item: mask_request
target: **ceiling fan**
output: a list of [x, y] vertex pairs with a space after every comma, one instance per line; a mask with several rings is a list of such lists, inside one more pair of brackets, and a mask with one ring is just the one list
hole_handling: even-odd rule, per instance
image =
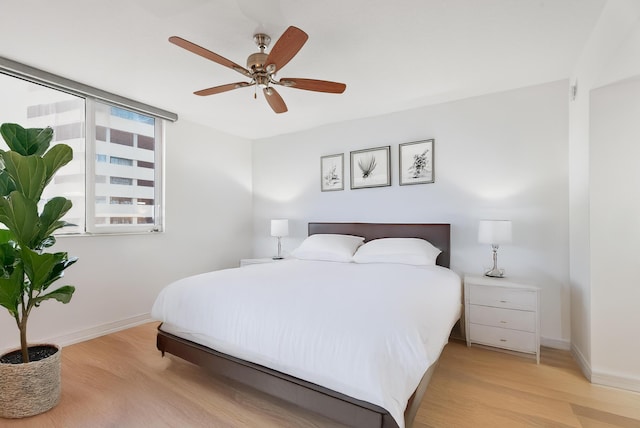
[[346, 88], [346, 84], [322, 80], [299, 78], [284, 78], [276, 79], [276, 75], [298, 52], [308, 39], [308, 34], [296, 27], [290, 26], [277, 41], [269, 53], [264, 53], [272, 39], [267, 35], [262, 33], [254, 35], [254, 40], [260, 51], [249, 55], [246, 68], [239, 65], [211, 51], [177, 36], [170, 37], [169, 42], [226, 67], [232, 69], [252, 80], [221, 85], [197, 91], [193, 93], [200, 96], [212, 95], [235, 89], [252, 86], [261, 87], [268, 103], [275, 113], [283, 113], [287, 111], [287, 107], [284, 101], [274, 87], [274, 85], [313, 91], [329, 93], [343, 93]]

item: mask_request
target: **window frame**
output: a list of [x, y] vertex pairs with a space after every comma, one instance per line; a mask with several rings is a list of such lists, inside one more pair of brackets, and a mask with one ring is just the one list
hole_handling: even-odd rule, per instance
[[[159, 232], [164, 231], [165, 209], [164, 205], [165, 133], [165, 125], [166, 121], [176, 122], [179, 117], [174, 113], [161, 109], [90, 86], [4, 58], [0, 56], [0, 73], [51, 89], [71, 94], [83, 98], [85, 103], [85, 193], [84, 197], [85, 213], [84, 231], [65, 233], [63, 229], [57, 236], [73, 236]], [[95, 187], [96, 183], [96, 167], [98, 163], [96, 155], [96, 102], [128, 110], [154, 118], [154, 137], [156, 144], [154, 150], [154, 215], [155, 223], [112, 225], [97, 225], [95, 221], [96, 203]]]
[[96, 179], [96, 167], [98, 163], [96, 153], [96, 125], [95, 121], [96, 113], [96, 103], [135, 111], [132, 109], [86, 96], [85, 146], [86, 167], [85, 184], [85, 233], [93, 235], [164, 232], [164, 152], [165, 148], [164, 139], [165, 120], [154, 116], [154, 137], [156, 144], [154, 151], [154, 164], [161, 167], [154, 167], [154, 223], [134, 224], [119, 224], [95, 223], [96, 207]]

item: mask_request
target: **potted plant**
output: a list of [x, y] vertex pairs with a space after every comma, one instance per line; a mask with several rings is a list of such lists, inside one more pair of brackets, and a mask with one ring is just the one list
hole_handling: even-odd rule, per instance
[[53, 232], [66, 225], [61, 219], [72, 206], [72, 202], [63, 197], [55, 197], [41, 202], [42, 193], [57, 171], [72, 159], [72, 148], [62, 143], [49, 148], [53, 135], [52, 128], [34, 128], [26, 129], [17, 124], [5, 123], [0, 126], [0, 133], [10, 149], [6, 151], [0, 150], [0, 221], [4, 226], [0, 232], [0, 306], [4, 307], [15, 320], [20, 334], [20, 349], [0, 356], [0, 417], [11, 418], [31, 416], [48, 410], [57, 404], [60, 394], [60, 349], [54, 345], [29, 346], [27, 342], [27, 324], [31, 311], [47, 300], [53, 299], [63, 303], [69, 302], [75, 290], [73, 286], [67, 285], [54, 289], [52, 284], [62, 277], [66, 268], [76, 262], [77, 258], [69, 257], [66, 252], [46, 252], [56, 241]]

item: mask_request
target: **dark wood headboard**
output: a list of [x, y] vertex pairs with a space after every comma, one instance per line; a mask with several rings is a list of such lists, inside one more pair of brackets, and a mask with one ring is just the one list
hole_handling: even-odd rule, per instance
[[319, 234], [342, 234], [360, 236], [365, 238], [365, 242], [373, 239], [397, 237], [406, 238], [418, 238], [425, 239], [442, 251], [436, 261], [437, 265], [449, 268], [450, 264], [450, 224], [420, 224], [416, 223], [406, 224], [382, 223], [326, 223], [310, 222], [308, 225], [308, 235]]

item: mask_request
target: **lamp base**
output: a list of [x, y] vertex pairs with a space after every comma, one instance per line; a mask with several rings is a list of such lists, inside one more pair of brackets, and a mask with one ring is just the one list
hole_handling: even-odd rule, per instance
[[272, 259], [275, 260], [280, 260], [284, 259], [284, 257], [278, 256], [273, 256]]
[[503, 269], [493, 268], [493, 269], [486, 271], [484, 275], [489, 277], [502, 278], [503, 278], [505, 273]]

